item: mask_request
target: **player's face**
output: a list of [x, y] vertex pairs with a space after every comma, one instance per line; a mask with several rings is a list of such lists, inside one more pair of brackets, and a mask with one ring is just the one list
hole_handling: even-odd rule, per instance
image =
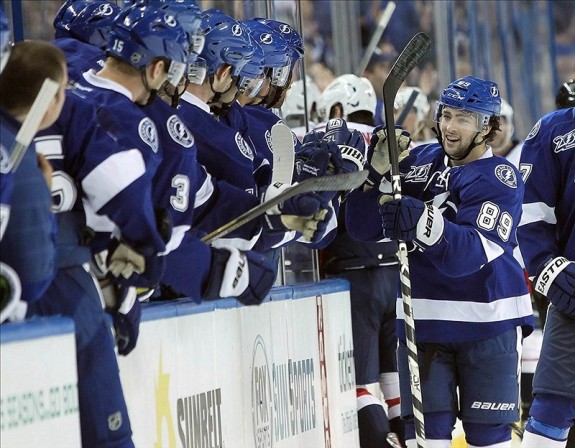
[[[480, 142], [490, 129], [488, 128], [478, 131], [478, 118], [477, 114], [462, 110], [448, 107], [444, 107], [439, 122], [442, 138], [443, 147], [447, 154], [456, 157], [464, 154], [473, 141]], [[479, 145], [478, 151], [473, 150], [471, 155], [473, 160], [476, 153], [483, 154], [483, 145]]]

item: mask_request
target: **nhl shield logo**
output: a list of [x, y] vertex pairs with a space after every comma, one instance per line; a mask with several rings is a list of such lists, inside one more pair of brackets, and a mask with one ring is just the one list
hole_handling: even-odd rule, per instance
[[139, 135], [143, 142], [147, 144], [154, 152], [158, 152], [159, 146], [158, 137], [156, 128], [154, 124], [150, 118], [146, 117], [140, 121], [139, 125], [138, 130]]
[[495, 169], [495, 174], [498, 179], [504, 184], [511, 188], [517, 188], [517, 178], [513, 169], [511, 166], [506, 165], [498, 165]]

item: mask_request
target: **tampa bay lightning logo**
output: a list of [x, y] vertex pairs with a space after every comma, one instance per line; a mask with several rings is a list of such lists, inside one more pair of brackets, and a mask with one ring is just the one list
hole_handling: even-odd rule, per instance
[[172, 115], [167, 121], [167, 127], [169, 134], [174, 141], [184, 147], [187, 148], [191, 147], [194, 143], [194, 137], [190, 131], [177, 115]]
[[171, 27], [175, 27], [178, 24], [175, 17], [173, 15], [167, 14], [164, 17], [164, 21], [166, 24], [167, 25]]
[[147, 144], [154, 152], [158, 152], [159, 146], [158, 137], [156, 128], [154, 124], [150, 118], [146, 117], [140, 121], [139, 125], [138, 130], [139, 135], [143, 142]]
[[110, 4], [106, 3], [102, 4], [98, 7], [98, 9], [96, 15], [101, 16], [107, 16], [111, 15], [114, 11]]
[[7, 150], [5, 146], [1, 144], [0, 145], [0, 173], [5, 174], [9, 172], [11, 168], [11, 164], [9, 155]]
[[238, 148], [244, 157], [245, 157], [253, 161], [254, 157], [254, 155], [251, 149], [247, 144], [243, 138], [241, 136], [239, 132], [238, 131], [235, 135], [235, 140]]
[[512, 188], [517, 188], [517, 178], [513, 169], [513, 168], [507, 165], [502, 164], [495, 167], [495, 174], [498, 179], [504, 184]]
[[497, 86], [491, 86], [490, 90], [491, 96], [496, 98], [497, 97], [499, 96], [499, 91]]
[[231, 30], [233, 35], [236, 36], [241, 36], [243, 32], [241, 27], [242, 26], [238, 24], [234, 24]]
[[529, 133], [526, 138], [526, 140], [529, 140], [535, 137], [538, 133], [541, 126], [541, 120], [539, 120], [532, 129]]
[[290, 34], [291, 32], [291, 28], [290, 26], [286, 24], [281, 24], [283, 25], [280, 25], [279, 29], [282, 34]]
[[565, 134], [558, 136], [553, 139], [554, 147], [554, 152], [557, 153], [571, 149], [575, 148], [575, 128]]
[[262, 44], [269, 45], [273, 42], [273, 36], [269, 33], [265, 33], [260, 36], [260, 41]]
[[268, 147], [271, 152], [273, 153], [273, 148], [271, 136], [271, 132], [268, 130], [266, 130], [264, 136], [265, 139]]

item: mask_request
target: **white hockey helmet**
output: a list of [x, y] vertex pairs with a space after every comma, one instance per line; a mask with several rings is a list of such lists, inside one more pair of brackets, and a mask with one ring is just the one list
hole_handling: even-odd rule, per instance
[[[282, 116], [286, 118], [293, 116], [303, 116], [304, 114], [305, 101], [303, 87], [303, 80], [300, 79], [294, 82], [291, 87], [287, 92], [285, 100], [281, 108]], [[320, 95], [319, 89], [310, 77], [306, 75], [306, 85], [307, 105], [308, 117], [312, 118], [314, 109], [317, 109], [317, 102]]]
[[501, 104], [500, 117], [505, 118], [509, 124], [513, 124], [513, 109], [509, 103], [501, 97]]
[[427, 96], [423, 92], [420, 88], [416, 87], [401, 87], [398, 92], [395, 99], [394, 105], [394, 109], [399, 110], [403, 109], [403, 108], [408, 101], [413, 91], [417, 92], [413, 106], [416, 112], [417, 120], [421, 122], [426, 120], [430, 111], [430, 107]]
[[359, 77], [353, 74], [346, 74], [338, 77], [329, 84], [322, 93], [318, 102], [318, 113], [322, 121], [327, 121], [332, 107], [338, 103], [342, 105], [343, 111], [343, 118], [347, 120], [349, 114], [359, 111], [368, 111], [375, 115], [377, 99], [375, 91], [370, 81], [364, 77]]

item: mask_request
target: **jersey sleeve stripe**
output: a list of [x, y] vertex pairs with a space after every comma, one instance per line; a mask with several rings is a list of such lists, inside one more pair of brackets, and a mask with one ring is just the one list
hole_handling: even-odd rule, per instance
[[551, 207], [546, 204], [542, 202], [531, 203], [523, 204], [522, 211], [522, 217], [519, 226], [527, 225], [528, 224], [541, 221], [551, 224], [556, 224], [557, 222], [555, 214], [555, 208]]
[[503, 248], [497, 244], [485, 238], [478, 230], [477, 233], [479, 235], [482, 246], [488, 263], [494, 260], [503, 254], [504, 252]]

